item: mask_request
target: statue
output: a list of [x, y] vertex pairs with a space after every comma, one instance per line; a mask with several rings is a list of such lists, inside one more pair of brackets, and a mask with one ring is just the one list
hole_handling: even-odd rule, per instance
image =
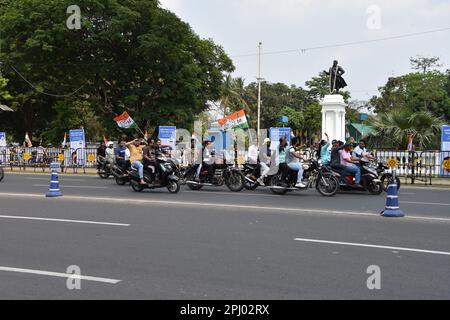
[[336, 60], [335, 60], [332, 67], [329, 69], [329, 73], [325, 71], [326, 74], [330, 76], [330, 91], [332, 94], [335, 93], [339, 93], [339, 90], [344, 88], [348, 85], [347, 84], [343, 78], [342, 76], [345, 72], [343, 68], [342, 67], [338, 65], [338, 61]]

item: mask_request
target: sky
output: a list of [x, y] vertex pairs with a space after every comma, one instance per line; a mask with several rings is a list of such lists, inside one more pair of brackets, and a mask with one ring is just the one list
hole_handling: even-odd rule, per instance
[[[335, 58], [347, 73], [343, 76], [348, 84], [347, 90], [351, 92], [352, 99], [367, 100], [378, 93], [378, 88], [386, 83], [388, 77], [403, 75], [411, 71], [409, 58], [416, 55], [440, 57], [443, 66], [439, 69], [443, 71], [450, 68], [450, 30], [411, 37], [365, 44], [315, 50], [307, 50], [301, 53], [298, 49], [311, 48], [336, 44], [390, 37], [439, 29], [450, 28], [450, 0], [195, 0], [160, 0], [161, 6], [173, 12], [192, 27], [201, 38], [211, 38], [232, 57], [236, 69], [232, 76], [245, 78], [246, 84], [256, 81], [258, 74], [258, 43], [262, 42], [262, 59], [261, 76], [268, 82], [279, 82], [305, 87], [305, 82], [323, 70], [328, 70]], [[267, 54], [271, 52], [297, 50], [296, 52], [277, 54]]]

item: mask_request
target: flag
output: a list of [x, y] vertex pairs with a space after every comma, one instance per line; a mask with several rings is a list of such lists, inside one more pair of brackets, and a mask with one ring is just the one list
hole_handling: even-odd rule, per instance
[[128, 129], [133, 128], [137, 128], [137, 126], [133, 119], [129, 116], [127, 112], [124, 112], [123, 114], [115, 118], [114, 119], [119, 127], [122, 128]]
[[234, 113], [218, 121], [219, 125], [226, 131], [226, 130], [237, 129], [248, 129], [249, 127], [244, 109], [239, 111]]
[[67, 141], [66, 131], [64, 134], [64, 138], [62, 144], [63, 149], [66, 145]]
[[33, 147], [32, 143], [29, 137], [28, 132], [26, 132], [25, 138], [24, 145], [30, 148]]
[[108, 140], [105, 136], [104, 134], [103, 136], [103, 140], [106, 146], [108, 144]]
[[145, 129], [144, 136], [145, 141], [147, 141], [149, 137], [148, 131], [146, 130]]
[[414, 150], [413, 139], [413, 135], [411, 134], [410, 133], [409, 137], [407, 150], [410, 151], [414, 151], [413, 148]]

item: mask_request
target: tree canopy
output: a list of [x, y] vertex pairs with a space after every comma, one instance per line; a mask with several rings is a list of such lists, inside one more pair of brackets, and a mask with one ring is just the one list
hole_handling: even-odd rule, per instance
[[[92, 138], [99, 127], [110, 132], [118, 132], [111, 118], [127, 110], [141, 127], [157, 126], [162, 120], [165, 124], [182, 125], [192, 123], [197, 115], [205, 109], [208, 101], [219, 100], [224, 76], [234, 70], [232, 62], [223, 49], [211, 40], [200, 39], [189, 26], [174, 14], [160, 7], [157, 0], [81, 0], [76, 2], [81, 10], [81, 30], [70, 30], [66, 27], [68, 0], [3, 0], [0, 16], [0, 29], [2, 37], [2, 49], [0, 55], [4, 77], [10, 81], [6, 87], [15, 100], [10, 104], [17, 111], [0, 119], [2, 126], [17, 136], [22, 136], [26, 129], [35, 136], [45, 135], [54, 142], [60, 141], [60, 133], [77, 124], [83, 124]], [[56, 123], [60, 125], [60, 132], [51, 129]]]

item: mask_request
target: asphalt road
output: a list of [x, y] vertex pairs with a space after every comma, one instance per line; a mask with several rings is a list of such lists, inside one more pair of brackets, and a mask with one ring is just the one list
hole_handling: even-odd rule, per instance
[[[183, 187], [179, 194], [171, 195], [164, 189], [135, 194], [129, 186], [118, 187], [112, 179], [105, 181], [93, 176], [60, 176], [61, 186], [64, 196], [57, 199], [46, 199], [50, 176], [7, 174], [0, 187], [0, 299], [450, 299], [450, 190], [401, 188], [399, 204], [408, 217], [399, 219], [381, 218], [378, 213], [385, 207], [386, 197], [365, 194], [341, 193], [332, 198], [322, 197], [314, 190], [281, 196], [272, 195], [268, 190], [260, 189], [253, 192], [233, 193], [224, 188], [210, 188], [197, 192]], [[379, 266], [381, 290], [368, 290], [368, 266]], [[81, 289], [69, 290], [66, 283], [77, 283], [76, 279], [68, 279], [68, 266], [80, 267], [82, 278]]]

